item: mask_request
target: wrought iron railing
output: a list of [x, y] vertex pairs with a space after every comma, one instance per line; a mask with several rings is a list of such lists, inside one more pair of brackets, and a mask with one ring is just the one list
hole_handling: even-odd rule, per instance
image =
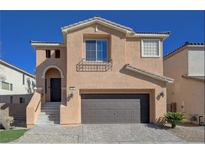
[[112, 60], [110, 59], [107, 61], [87, 61], [83, 58], [76, 66], [76, 71], [79, 72], [105, 72], [111, 69], [112, 67]]

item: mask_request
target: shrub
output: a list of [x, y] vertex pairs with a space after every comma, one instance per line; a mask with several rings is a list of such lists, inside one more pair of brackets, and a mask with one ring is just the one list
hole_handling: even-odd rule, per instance
[[175, 112], [168, 112], [167, 114], [166, 112], [165, 118], [168, 123], [170, 123], [172, 128], [175, 128], [177, 124], [181, 123], [185, 118], [184, 114], [183, 113]]

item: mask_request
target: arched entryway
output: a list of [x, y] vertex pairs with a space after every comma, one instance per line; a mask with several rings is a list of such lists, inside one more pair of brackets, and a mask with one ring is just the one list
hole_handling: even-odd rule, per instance
[[49, 67], [51, 68], [47, 68], [44, 73], [44, 76], [43, 76], [45, 80], [45, 101], [48, 102], [61, 102], [62, 98], [60, 97], [62, 97], [61, 86], [62, 74], [61, 70], [55, 67]]

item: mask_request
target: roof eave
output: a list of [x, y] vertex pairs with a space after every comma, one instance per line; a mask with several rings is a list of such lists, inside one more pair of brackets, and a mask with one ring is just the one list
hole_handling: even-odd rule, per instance
[[117, 24], [113, 24], [107, 21], [104, 21], [104, 18], [103, 20], [101, 19], [92, 19], [94, 20], [89, 20], [84, 23], [80, 23], [75, 25], [67, 26], [61, 28], [63, 34], [65, 34], [69, 32], [71, 32], [80, 28], [83, 27], [94, 24], [101, 24], [105, 26], [107, 26], [122, 32], [125, 33], [130, 33], [128, 32], [133, 33], [134, 31], [132, 29], [124, 26], [117, 26]]
[[134, 37], [135, 35], [135, 37], [146, 38], [162, 38], [163, 40], [169, 37], [171, 35], [169, 34], [151, 34], [147, 33], [143, 34], [139, 33], [135, 33]]
[[36, 47], [49, 47], [47, 46], [52, 47], [63, 47], [66, 46], [62, 43], [55, 43], [49, 42], [51, 43], [45, 42], [31, 42], [31, 46], [35, 48]]
[[0, 64], [2, 64], [6, 66], [16, 70], [25, 74], [33, 78], [34, 79], [35, 79], [35, 75], [32, 74], [27, 72], [24, 70], [18, 67], [8, 63], [2, 60], [0, 60]]
[[125, 68], [129, 70], [134, 71], [136, 72], [152, 78], [157, 80], [160, 81], [167, 83], [173, 83], [174, 81], [175, 80], [168, 77], [162, 76], [161, 76], [148, 72], [145, 71], [131, 66], [128, 64], [126, 64]]

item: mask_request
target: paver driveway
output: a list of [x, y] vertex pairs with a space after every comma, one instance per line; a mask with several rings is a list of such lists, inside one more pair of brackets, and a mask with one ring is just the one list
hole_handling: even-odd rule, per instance
[[185, 143], [185, 141], [175, 136], [167, 131], [156, 126], [151, 124], [82, 124], [84, 125], [73, 127], [63, 128], [59, 126], [51, 127], [41, 126], [37, 126], [30, 130], [26, 132], [24, 136], [23, 136], [14, 143]]

